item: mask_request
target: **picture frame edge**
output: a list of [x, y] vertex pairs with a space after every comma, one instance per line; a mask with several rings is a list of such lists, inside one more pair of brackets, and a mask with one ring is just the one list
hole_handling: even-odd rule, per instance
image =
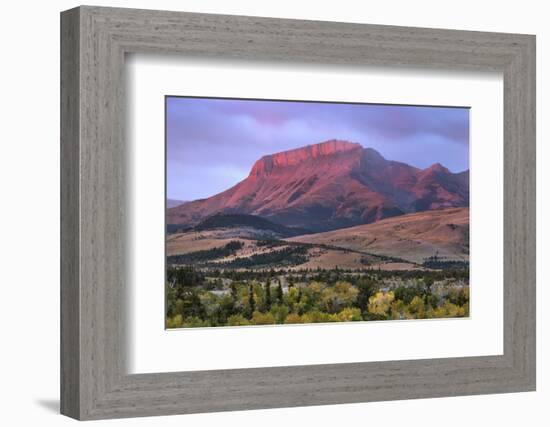
[[[144, 44], [144, 51], [154, 51], [145, 39], [153, 33], [158, 36], [163, 25], [185, 25], [187, 19], [195, 19], [193, 26], [200, 29], [200, 19], [229, 21], [244, 19], [253, 27], [255, 20], [276, 25], [294, 20], [82, 6], [61, 13], [61, 346], [61, 413], [77, 419], [94, 419], [186, 413], [343, 403], [362, 401], [367, 393], [355, 384], [355, 395], [340, 383], [333, 383], [335, 400], [319, 396], [303, 385], [296, 390], [306, 390], [310, 399], [296, 398], [297, 405], [284, 405], [290, 397], [273, 402], [242, 400], [223, 405], [206, 404], [177, 384], [177, 379], [188, 376], [175, 373], [176, 385], [167, 385], [164, 374], [127, 375], [124, 371], [125, 360], [122, 349], [125, 344], [124, 309], [124, 281], [116, 268], [125, 268], [123, 234], [125, 208], [115, 198], [124, 194], [125, 172], [113, 169], [113, 165], [124, 158], [123, 125], [114, 123], [124, 109], [122, 101], [106, 95], [110, 91], [118, 96], [124, 95], [123, 74], [124, 54]], [[505, 176], [505, 223], [520, 237], [510, 242], [505, 239], [505, 253], [514, 283], [505, 281], [505, 355], [459, 361], [465, 358], [393, 362], [367, 362], [364, 367], [390, 365], [394, 375], [399, 365], [424, 367], [431, 362], [439, 366], [442, 373], [454, 371], [449, 364], [477, 361], [484, 380], [445, 395], [482, 394], [486, 389], [493, 393], [536, 390], [535, 293], [535, 78], [536, 36], [357, 24], [300, 21], [319, 25], [323, 28], [353, 27], [353, 31], [376, 29], [377, 33], [404, 31], [414, 39], [414, 34], [449, 34], [449, 38], [458, 38], [462, 34], [477, 40], [489, 40], [482, 50], [495, 48], [494, 60], [499, 62], [495, 68], [483, 61], [482, 69], [498, 68], [505, 71], [505, 119], [513, 114], [517, 119], [505, 123], [505, 163], [515, 171], [514, 178]], [[386, 383], [397, 399], [435, 397], [431, 392], [448, 389], [420, 382], [422, 387], [408, 394]], [[210, 385], [220, 384], [218, 379], [237, 378], [226, 371], [207, 371], [189, 374], [189, 378], [216, 378]], [[106, 182], [115, 182], [113, 194], [99, 196], [94, 192], [105, 188]], [[168, 399], [163, 390], [174, 391], [182, 400]], [[328, 365], [333, 373], [349, 364]], [[285, 368], [254, 368], [272, 373]], [[307, 367], [291, 367], [291, 372], [308, 371]], [[521, 300], [534, 310], [512, 304]], [[422, 38], [422, 43], [438, 45], [437, 38], [427, 42]], [[392, 396], [384, 392], [381, 400], [391, 400]], [[171, 22], [153, 22], [159, 16]], [[464, 59], [467, 55], [459, 51], [458, 59]], [[170, 46], [169, 53], [178, 51], [177, 47]], [[115, 218], [107, 218], [105, 212], [111, 212]], [[465, 67], [481, 59], [477, 56]], [[368, 401], [379, 400], [368, 394]], [[107, 153], [115, 155], [107, 161]], [[99, 266], [103, 261], [106, 273]], [[391, 62], [391, 54], [384, 59]]]

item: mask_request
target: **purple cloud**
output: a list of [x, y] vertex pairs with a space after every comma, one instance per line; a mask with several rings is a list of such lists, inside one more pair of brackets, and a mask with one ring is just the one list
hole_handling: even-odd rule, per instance
[[375, 149], [388, 159], [400, 161], [422, 168], [438, 162], [456, 173], [469, 168], [469, 108], [303, 102], [166, 97], [167, 175], [167, 194], [169, 198], [187, 200], [208, 197], [226, 189], [247, 176], [254, 161], [264, 155], [336, 138], [353, 141]]

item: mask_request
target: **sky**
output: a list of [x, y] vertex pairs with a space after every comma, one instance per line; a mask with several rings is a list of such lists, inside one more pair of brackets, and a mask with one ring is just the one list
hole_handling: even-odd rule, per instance
[[437, 162], [454, 172], [460, 172], [469, 168], [469, 108], [305, 102], [178, 97], [166, 97], [166, 132], [167, 198], [188, 201], [209, 197], [227, 189], [247, 177], [254, 162], [265, 155], [313, 144], [332, 139], [339, 139], [359, 143], [365, 147], [374, 148], [389, 160], [401, 161], [423, 169]]

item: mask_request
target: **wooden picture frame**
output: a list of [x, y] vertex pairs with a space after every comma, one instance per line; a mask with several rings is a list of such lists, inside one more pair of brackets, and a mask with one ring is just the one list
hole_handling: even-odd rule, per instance
[[[535, 390], [535, 36], [525, 35], [384, 26], [81, 6], [61, 13], [61, 412], [78, 420], [317, 405]], [[504, 355], [435, 359], [127, 375], [126, 370], [125, 280], [126, 274], [125, 202], [126, 180], [125, 162], [124, 61], [126, 53], [174, 54], [195, 57], [210, 57], [338, 64], [346, 66], [369, 65], [420, 67], [454, 70], [486, 70], [504, 73]]]

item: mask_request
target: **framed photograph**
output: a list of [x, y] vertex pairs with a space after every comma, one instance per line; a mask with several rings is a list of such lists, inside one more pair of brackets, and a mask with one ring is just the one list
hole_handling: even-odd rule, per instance
[[177, 414], [535, 390], [535, 36], [457, 31], [83, 6], [61, 13], [61, 161], [62, 165], [61, 248], [61, 412], [75, 419], [92, 419]]
[[[166, 187], [167, 191], [166, 328], [322, 323], [355, 321], [469, 317], [469, 108], [457, 107], [361, 104], [324, 102], [181, 97], [166, 96]], [[330, 134], [371, 142], [367, 147], [350, 139], [327, 139]], [[393, 156], [387, 160], [378, 150]], [[323, 141], [305, 145], [306, 141]]]

